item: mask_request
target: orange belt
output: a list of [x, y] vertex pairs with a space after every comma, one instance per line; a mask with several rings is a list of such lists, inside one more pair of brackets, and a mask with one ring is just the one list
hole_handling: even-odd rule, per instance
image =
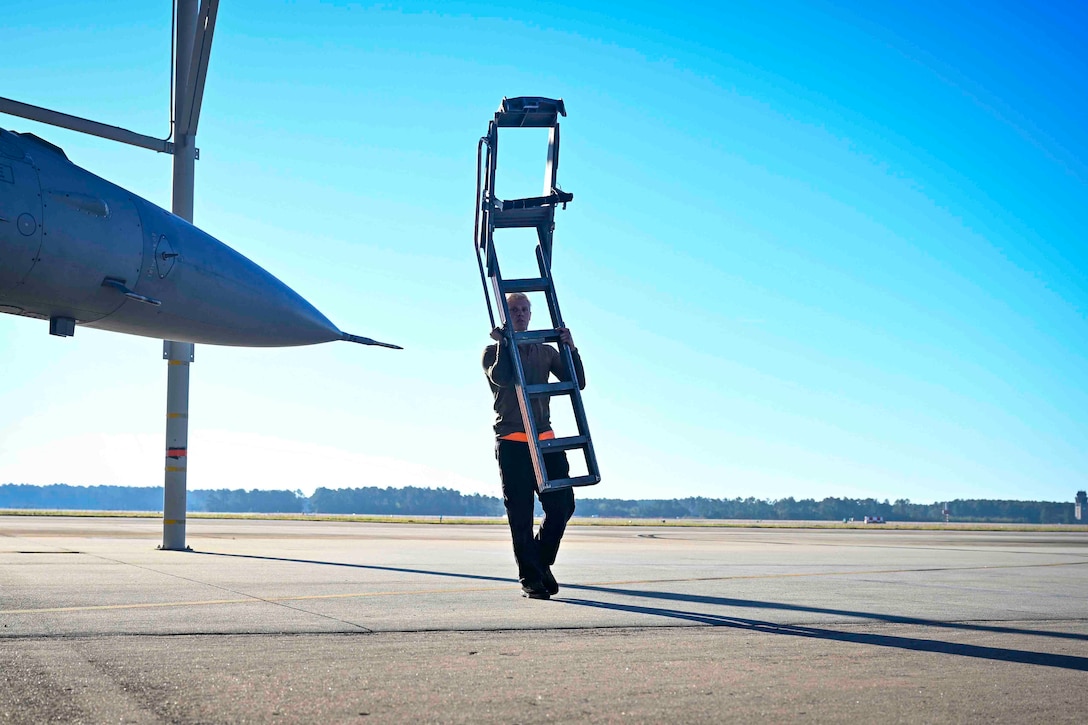
[[[505, 440], [521, 442], [528, 442], [527, 434], [523, 432], [515, 432], [500, 437], [501, 440]], [[538, 435], [538, 440], [545, 440], [554, 439], [555, 435], [553, 431], [546, 431]]]

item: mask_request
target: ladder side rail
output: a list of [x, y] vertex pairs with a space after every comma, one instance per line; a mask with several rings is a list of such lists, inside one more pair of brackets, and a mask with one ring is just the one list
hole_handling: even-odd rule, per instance
[[[586, 441], [581, 447], [585, 454], [588, 477], [596, 481], [600, 480], [597, 464], [581, 394], [580, 386], [573, 360], [573, 354], [567, 345], [560, 342], [558, 346], [565, 365], [575, 385], [570, 397], [572, 407], [579, 436], [585, 437]], [[558, 188], [557, 178], [559, 163], [560, 139], [560, 127], [558, 122], [549, 130], [549, 140], [544, 194], [553, 194]], [[551, 277], [552, 247], [555, 227], [553, 214], [551, 223], [546, 227], [538, 227], [538, 237], [537, 260], [542, 276]], [[554, 327], [558, 328], [564, 326], [554, 283], [548, 293], [548, 303]]]
[[[558, 121], [549, 131], [549, 136], [543, 195], [551, 195], [556, 192], [558, 183], [557, 178], [559, 163], [560, 137], [560, 128]], [[538, 236], [543, 253], [545, 263], [550, 271], [552, 256], [552, 246], [555, 226], [554, 219], [554, 204], [553, 211], [550, 217], [547, 227], [538, 227]]]
[[[586, 459], [587, 471], [591, 476], [595, 476], [599, 479], [599, 474], [581, 394], [580, 384], [573, 358], [573, 353], [568, 345], [559, 341], [558, 346], [563, 362], [575, 385], [570, 395], [570, 399], [578, 434], [585, 437], [587, 441], [583, 448]], [[547, 293], [548, 302], [554, 328], [563, 327], [563, 321], [553, 282]]]
[[526, 388], [526, 370], [521, 363], [521, 347], [516, 340], [508, 322], [510, 318], [510, 309], [506, 302], [506, 296], [503, 292], [503, 276], [498, 267], [498, 258], [492, 245], [491, 251], [494, 262], [494, 273], [491, 278], [495, 291], [495, 299], [498, 304], [499, 316], [503, 321], [503, 328], [506, 332], [506, 343], [510, 349], [510, 360], [514, 368], [514, 383], [519, 405], [521, 409], [521, 424], [528, 440], [530, 458], [533, 465], [533, 473], [536, 477], [536, 491], [544, 491], [547, 487], [547, 467], [544, 463], [544, 457], [540, 447], [540, 432], [536, 427], [536, 421], [533, 417], [532, 399]]
[[495, 186], [497, 173], [497, 159], [499, 148], [499, 141], [498, 126], [494, 120], [489, 123], [488, 134], [488, 139], [489, 155], [487, 176], [488, 182], [489, 198], [487, 201], [489, 210], [493, 210], [496, 202], [498, 198]]
[[483, 176], [483, 165], [490, 157], [490, 149], [489, 145], [485, 156], [484, 148], [487, 143], [487, 138], [483, 136], [478, 143], [477, 161], [476, 207], [474, 233], [474, 251], [477, 259], [481, 282], [485, 297], [485, 301], [492, 329], [496, 328], [493, 308], [487, 285], [487, 275], [481, 253], [481, 249], [489, 246], [489, 240], [491, 236], [489, 213], [485, 200], [486, 188]]
[[[549, 283], [544, 292], [548, 306], [552, 329], [557, 329], [563, 326], [562, 318], [558, 303], [557, 296], [549, 265], [545, 265], [541, 247], [539, 245], [536, 250], [538, 264], [542, 278], [547, 279]], [[578, 377], [574, 367], [573, 358], [568, 346], [561, 341], [557, 341], [557, 346], [566, 369], [574, 385], [569, 394], [572, 406], [578, 407], [575, 401], [579, 399]], [[556, 486], [548, 487], [550, 480], [546, 476], [540, 479], [539, 491], [552, 490]], [[579, 435], [588, 435], [584, 426], [580, 424], [578, 431]]]
[[[574, 409], [579, 435], [588, 435], [588, 427], [581, 402], [580, 383], [570, 347], [561, 341], [557, 341], [557, 347], [564, 365], [571, 379], [575, 384], [575, 389], [572, 393], [571, 398]], [[553, 279], [550, 278], [550, 270], [546, 270], [541, 248], [537, 247], [537, 258], [542, 277], [548, 279], [550, 283], [545, 293], [553, 330], [565, 327], [563, 320]]]
[[[493, 229], [489, 237], [491, 257], [494, 261], [494, 272], [493, 279], [500, 308], [504, 327], [508, 336], [507, 343], [511, 349], [511, 357], [515, 370], [515, 388], [522, 414], [524, 430], [527, 436], [530, 455], [536, 478], [538, 490], [544, 490], [547, 482], [547, 472], [542, 453], [539, 446], [539, 433], [532, 412], [531, 400], [525, 389], [526, 385], [524, 370], [520, 353], [520, 347], [514, 339], [509, 322], [509, 311], [505, 295], [502, 291], [502, 281], [493, 236]], [[489, 209], [493, 209], [499, 198], [495, 186], [497, 173], [498, 133], [498, 124], [493, 120], [489, 126], [489, 135], [491, 150], [491, 156], [489, 168], [490, 190]]]
[[484, 168], [489, 168], [491, 152], [487, 136], [479, 140], [477, 149], [476, 190], [476, 203], [474, 233], [474, 241], [478, 249], [483, 247], [487, 230], [486, 223], [490, 210], [488, 203], [490, 181]]
[[547, 471], [540, 445], [539, 434], [536, 423], [532, 414], [531, 399], [526, 390], [524, 371], [517, 344], [510, 341], [514, 346], [512, 357], [516, 372], [516, 392], [522, 412], [523, 424], [527, 439], [531, 461], [533, 466], [538, 491], [546, 491], [548, 480]]
[[488, 313], [492, 330], [496, 327], [495, 317], [487, 284], [487, 275], [485, 269], [484, 262], [478, 247], [476, 250], [476, 256]]
[[537, 255], [537, 261], [543, 277], [545, 269], [550, 277], [552, 258], [552, 250], [555, 224], [553, 210], [552, 219], [549, 223], [540, 225], [536, 228], [538, 240]]
[[482, 226], [481, 222], [485, 216], [485, 212], [483, 200], [484, 188], [484, 182], [482, 169], [485, 155], [484, 148], [486, 144], [486, 137], [481, 137], [478, 143], [477, 152], [476, 183], [476, 204], [474, 212], [474, 226], [473, 241], [478, 255], [482, 239], [481, 234]]
[[494, 210], [496, 197], [494, 188], [496, 179], [498, 143], [497, 128], [493, 120], [489, 125], [488, 134], [485, 138], [487, 150], [485, 161], [485, 171], [483, 195], [481, 204], [489, 223], [486, 228], [487, 240], [491, 242], [494, 229]]
[[[492, 235], [489, 233], [486, 243], [485, 253], [487, 273], [488, 277], [494, 279], [497, 273], [498, 261]], [[496, 299], [496, 308], [499, 302]]]
[[486, 160], [487, 164], [485, 180], [485, 193], [486, 197], [483, 202], [487, 217], [486, 236], [487, 272], [492, 279], [495, 287], [495, 304], [503, 327], [506, 326], [509, 315], [505, 300], [505, 295], [500, 288], [501, 279], [494, 239], [494, 211], [497, 198], [495, 188], [497, 169], [498, 141], [498, 126], [496, 120], [489, 121], [487, 140], [488, 151]]
[[545, 172], [544, 187], [543, 194], [546, 196], [552, 195], [557, 187], [557, 177], [559, 161], [559, 123], [557, 122], [549, 131], [549, 139], [547, 160]]
[[595, 454], [594, 445], [591, 438], [587, 442], [583, 449], [586, 461], [587, 474], [595, 479], [594, 483], [600, 482], [601, 478]]
[[[553, 279], [545, 292], [553, 329], [558, 329], [564, 326], [558, 299]], [[577, 373], [573, 360], [573, 354], [568, 346], [560, 340], [557, 344], [564, 365], [573, 382], [580, 383], [577, 379]], [[582, 418], [579, 422], [579, 434], [586, 435], [586, 429], [583, 412]], [[576, 398], [580, 400], [580, 389], [577, 384], [572, 400]], [[540, 250], [538, 247], [538, 262], [541, 266], [542, 276], [544, 275], [543, 264], [539, 254]], [[576, 420], [578, 420], [577, 411], [576, 412]]]
[[547, 259], [542, 247], [538, 246], [536, 249], [536, 256], [539, 270], [541, 277], [549, 281], [549, 287], [545, 292], [552, 328], [557, 329], [564, 326], [559, 307], [557, 294], [555, 289], [554, 280], [551, 276], [550, 264]]
[[536, 480], [538, 492], [545, 490], [548, 481], [546, 466], [539, 445], [539, 432], [532, 412], [531, 399], [527, 392], [524, 368], [521, 358], [520, 346], [514, 337], [512, 327], [506, 322], [509, 318], [509, 310], [505, 296], [501, 291], [502, 283], [496, 261], [496, 273], [493, 279], [501, 306], [504, 328], [507, 334], [506, 343], [509, 347], [511, 360], [514, 367], [515, 391], [518, 399], [531, 460]]
[[489, 245], [488, 268], [488, 274], [491, 281], [495, 296], [495, 302], [499, 318], [500, 325], [509, 336], [507, 325], [509, 318], [509, 309], [506, 300], [498, 260], [493, 245]]
[[594, 447], [591, 436], [588, 430], [588, 424], [580, 389], [576, 387], [571, 396], [571, 403], [579, 434], [587, 439], [582, 447], [585, 456], [586, 468], [588, 474], [595, 477], [599, 482], [600, 476], [596, 460]]
[[513, 331], [508, 322], [510, 318], [509, 309], [502, 287], [503, 283], [497, 259], [492, 244], [490, 257], [493, 261], [493, 273], [491, 277], [503, 327], [506, 332], [506, 342], [510, 351], [510, 356], [514, 370], [514, 383], [527, 439], [538, 491], [546, 490], [548, 481], [546, 466], [539, 445], [539, 431], [532, 413], [531, 398], [527, 392], [524, 368], [521, 359], [520, 346], [514, 338]]
[[[545, 194], [555, 194], [559, 186], [559, 122], [557, 122], [547, 133], [547, 165], [544, 175]], [[555, 210], [553, 205], [551, 224], [548, 225], [547, 234], [543, 235], [547, 240], [547, 244], [542, 245], [544, 249], [544, 259], [547, 263], [548, 269], [552, 269], [552, 243], [555, 236]], [[567, 208], [566, 203], [562, 207]], [[536, 230], [538, 235], [540, 230]]]
[[[499, 274], [498, 261], [494, 243], [494, 222], [493, 217], [495, 197], [494, 191], [497, 157], [497, 127], [494, 120], [489, 123], [488, 135], [484, 138], [487, 150], [484, 162], [485, 167], [482, 194], [480, 205], [483, 212], [480, 234], [481, 238], [479, 242], [483, 249], [486, 260], [486, 276], [492, 279], [495, 295], [495, 307], [500, 319], [500, 325], [505, 326], [508, 314], [505, 304], [505, 296], [500, 288], [501, 280]], [[496, 327], [492, 314], [492, 328]]]
[[580, 435], [589, 436], [588, 425], [582, 401], [581, 388], [582, 381], [578, 379], [577, 371], [574, 366], [573, 359], [573, 354], [569, 347], [563, 343], [559, 343], [559, 345], [564, 362], [570, 371], [572, 381], [576, 382], [575, 388], [572, 392], [570, 397], [578, 433]]
[[503, 327], [506, 334], [505, 344], [509, 347], [514, 373], [515, 392], [518, 399], [532, 463], [538, 491], [547, 490], [547, 472], [542, 453], [539, 446], [539, 432], [532, 414], [531, 398], [526, 389], [525, 375], [520, 353], [520, 347], [513, 335], [508, 322], [510, 318], [508, 305], [502, 288], [503, 282], [497, 259], [492, 244], [489, 259], [493, 261], [491, 279]]
[[524, 369], [521, 361], [520, 347], [513, 335], [513, 331], [509, 323], [510, 317], [509, 308], [503, 288], [503, 282], [497, 257], [492, 246], [491, 250], [492, 272], [490, 277], [494, 290], [500, 319], [505, 336], [505, 344], [509, 347], [511, 360], [514, 367], [514, 381], [522, 411], [525, 430], [528, 435], [530, 428], [530, 423], [535, 429], [535, 422], [526, 414], [528, 409], [525, 404], [527, 397], [523, 398], [525, 383]]

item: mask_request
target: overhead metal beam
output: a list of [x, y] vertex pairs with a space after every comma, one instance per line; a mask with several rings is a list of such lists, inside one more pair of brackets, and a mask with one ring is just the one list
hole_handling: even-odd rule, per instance
[[0, 97], [0, 112], [108, 139], [168, 154], [174, 154], [174, 144], [167, 140], [136, 133], [122, 128]]
[[197, 16], [195, 34], [193, 41], [192, 55], [187, 72], [187, 81], [184, 90], [185, 102], [183, 106], [187, 111], [184, 116], [177, 119], [176, 134], [196, 135], [197, 130], [217, 15], [219, 0], [202, 0]]

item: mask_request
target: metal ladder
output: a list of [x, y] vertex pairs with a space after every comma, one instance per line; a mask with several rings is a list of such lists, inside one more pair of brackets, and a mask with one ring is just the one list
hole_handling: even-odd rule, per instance
[[[592, 485], [601, 481], [579, 388], [571, 350], [559, 338], [558, 328], [564, 327], [551, 273], [555, 207], [571, 202], [573, 195], [560, 190], [556, 182], [559, 157], [559, 115], [566, 116], [564, 101], [535, 97], [504, 98], [485, 135], [478, 144], [475, 249], [492, 327], [496, 327], [488, 280], [495, 297], [494, 307], [505, 330], [515, 372], [515, 385], [539, 492], [544, 492], [567, 487]], [[509, 200], [498, 199], [495, 192], [499, 128], [549, 128], [544, 196]], [[540, 275], [534, 278], [504, 279], [501, 274], [494, 241], [494, 230], [510, 228], [535, 228], [537, 233], [536, 259]], [[519, 346], [523, 343], [557, 343], [562, 362], [570, 372], [571, 382], [551, 382], [527, 386]], [[565, 396], [570, 398], [578, 433], [574, 436], [540, 440], [529, 402], [536, 397]], [[551, 329], [515, 332], [510, 324], [506, 295], [514, 292], [542, 292], [546, 297], [552, 325]], [[549, 479], [543, 457], [550, 452], [580, 450], [584, 452], [587, 474], [569, 478]]]

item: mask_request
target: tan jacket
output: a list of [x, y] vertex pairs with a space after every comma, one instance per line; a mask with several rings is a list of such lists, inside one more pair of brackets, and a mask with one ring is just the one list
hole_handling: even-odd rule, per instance
[[[515, 389], [515, 373], [507, 346], [505, 342], [490, 345], [484, 349], [482, 364], [493, 395], [496, 418], [494, 429], [498, 438], [516, 432], [525, 432], [520, 406]], [[561, 381], [569, 381], [571, 378], [556, 348], [544, 343], [523, 343], [519, 347], [526, 384], [532, 385], [547, 383], [551, 373]], [[540, 396], [531, 400], [537, 433], [550, 431], [550, 397]], [[579, 388], [585, 389], [585, 377], [581, 359], [578, 350], [573, 350], [572, 355]]]

